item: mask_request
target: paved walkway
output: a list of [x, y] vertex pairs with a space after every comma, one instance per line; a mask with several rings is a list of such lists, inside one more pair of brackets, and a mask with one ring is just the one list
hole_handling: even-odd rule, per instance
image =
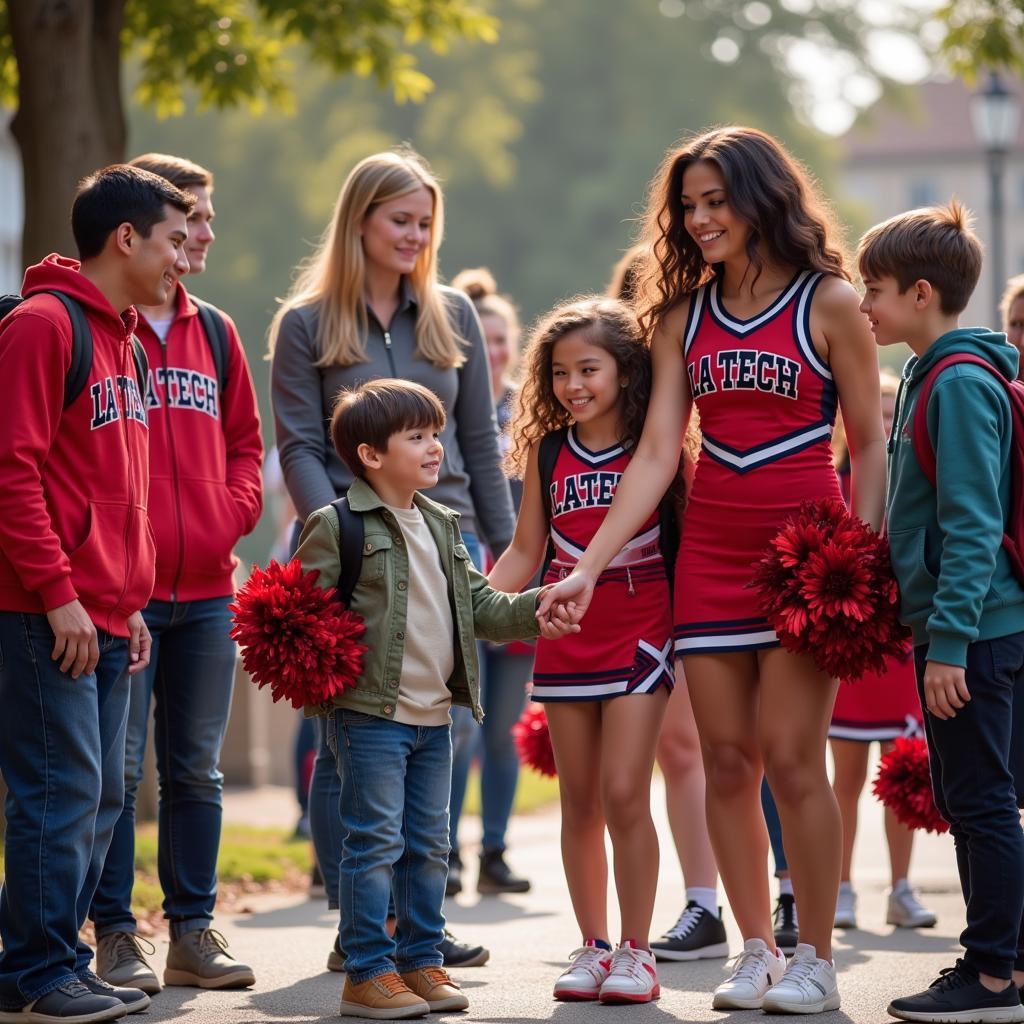
[[[721, 1022], [731, 1017], [710, 1009], [710, 992], [727, 974], [723, 960], [661, 965], [662, 999], [657, 1003], [629, 1009], [553, 1002], [550, 987], [578, 940], [565, 888], [558, 851], [558, 809], [514, 820], [511, 863], [534, 881], [533, 892], [522, 896], [480, 898], [473, 891], [445, 904], [449, 925], [459, 937], [489, 946], [492, 960], [484, 967], [453, 972], [472, 1002], [463, 1019], [484, 1022], [551, 1021], [560, 1024], [611, 1024], [627, 1018], [631, 1024], [655, 1024], [668, 1021]], [[822, 1024], [883, 1022], [889, 998], [926, 986], [957, 954], [962, 913], [949, 837], [923, 836], [915, 852], [914, 880], [939, 916], [939, 927], [925, 932], [896, 931], [884, 925], [884, 892], [888, 880], [879, 806], [865, 796], [855, 867], [861, 930], [836, 933], [843, 1009], [814, 1018]], [[337, 1015], [343, 977], [324, 970], [337, 922], [324, 903], [298, 894], [286, 897], [255, 896], [249, 902], [250, 913], [225, 916], [216, 921], [238, 956], [254, 966], [258, 984], [250, 991], [223, 993], [171, 988], [155, 998], [145, 1020], [152, 1023], [186, 1017], [191, 1024], [253, 1024], [266, 1021], [301, 1022]], [[291, 825], [295, 816], [289, 790], [271, 788], [229, 793], [225, 814], [230, 820]], [[657, 932], [671, 926], [681, 908], [679, 871], [673, 853], [659, 784], [654, 797], [664, 856], [654, 925]], [[479, 835], [479, 821], [464, 818], [466, 851]], [[739, 948], [739, 934], [727, 912], [730, 946]], [[158, 967], [162, 971], [167, 941], [158, 942]], [[748, 1015], [735, 1018], [744, 1022], [765, 1019]]]

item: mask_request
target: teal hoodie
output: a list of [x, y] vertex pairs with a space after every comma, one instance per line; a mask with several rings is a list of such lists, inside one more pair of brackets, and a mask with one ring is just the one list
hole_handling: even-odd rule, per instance
[[928, 659], [965, 667], [968, 644], [1024, 631], [1024, 591], [1014, 576], [1001, 542], [1010, 507], [1011, 410], [1003, 383], [981, 366], [959, 365], [945, 369], [934, 384], [927, 410], [927, 425], [936, 455], [936, 488], [931, 487], [915, 455], [911, 436], [920, 383], [940, 358], [964, 351], [979, 355], [1011, 380], [1017, 375], [1019, 356], [1003, 334], [975, 328], [954, 330], [942, 336], [920, 357], [912, 357], [904, 367], [888, 449], [887, 520], [892, 563], [900, 589], [902, 620], [912, 628], [914, 645], [928, 644]]

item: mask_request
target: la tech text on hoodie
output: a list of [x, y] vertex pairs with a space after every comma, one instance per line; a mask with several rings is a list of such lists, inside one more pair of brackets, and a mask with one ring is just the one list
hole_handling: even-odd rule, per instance
[[144, 317], [140, 315], [137, 333], [148, 356], [149, 374], [145, 397], [150, 431], [150, 490], [149, 513], [157, 548], [154, 599], [188, 601], [226, 596], [233, 593], [234, 544], [255, 527], [262, 510], [262, 440], [256, 398], [249, 367], [234, 323], [223, 313], [228, 335], [228, 357], [226, 390], [221, 394], [214, 358], [196, 307], [179, 282], [173, 320], [162, 343]]
[[[5, 403], [0, 425], [0, 611], [43, 613], [79, 599], [95, 625], [113, 636], [128, 636], [127, 618], [144, 607], [153, 589], [155, 548], [147, 517], [148, 472], [148, 428], [132, 355], [131, 338], [138, 318], [131, 307], [121, 317], [93, 284], [79, 273], [79, 262], [53, 254], [27, 270], [22, 290], [25, 300], [0, 324], [0, 380], [4, 383]], [[64, 292], [81, 303], [93, 333], [93, 365], [84, 390], [67, 409], [63, 409], [65, 376], [72, 359], [72, 330], [66, 310], [50, 289]]]
[[1019, 356], [1003, 334], [980, 329], [959, 329], [941, 336], [921, 357], [908, 360], [897, 397], [896, 416], [889, 442], [887, 520], [892, 563], [900, 589], [901, 619], [912, 628], [914, 645], [927, 644], [929, 660], [965, 667], [967, 646], [976, 640], [989, 640], [1024, 630], [1024, 591], [1014, 575], [1001, 540], [1010, 511], [1010, 448], [1012, 441], [1011, 409], [1003, 381], [980, 365], [954, 365], [943, 370], [935, 382], [926, 411], [928, 429], [936, 457], [936, 487], [932, 488], [920, 467], [912, 444], [913, 422], [922, 380], [941, 358], [958, 353], [979, 355], [1009, 380], [1016, 376]]

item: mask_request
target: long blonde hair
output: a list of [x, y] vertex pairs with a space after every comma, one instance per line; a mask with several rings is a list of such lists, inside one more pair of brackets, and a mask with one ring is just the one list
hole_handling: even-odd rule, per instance
[[429, 244], [423, 249], [408, 279], [417, 300], [416, 353], [439, 368], [457, 368], [466, 360], [462, 350], [464, 342], [453, 330], [442, 295], [437, 286], [437, 255], [443, 235], [443, 199], [440, 186], [421, 156], [408, 147], [369, 156], [353, 167], [339, 194], [332, 218], [315, 252], [300, 266], [290, 291], [274, 316], [269, 332], [269, 352], [273, 353], [283, 317], [289, 310], [313, 304], [321, 306], [316, 340], [320, 355], [315, 366], [348, 366], [369, 361], [364, 348], [369, 319], [364, 295], [366, 264], [359, 228], [378, 205], [425, 188], [433, 198], [433, 216]]

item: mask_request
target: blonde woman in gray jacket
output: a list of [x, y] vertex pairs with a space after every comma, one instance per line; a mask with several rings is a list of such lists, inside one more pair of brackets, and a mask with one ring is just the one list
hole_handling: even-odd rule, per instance
[[[437, 255], [443, 232], [443, 197], [438, 183], [419, 154], [405, 148], [368, 157], [355, 166], [341, 189], [332, 219], [317, 249], [303, 265], [270, 327], [272, 399], [277, 442], [285, 483], [301, 523], [309, 514], [345, 494], [353, 478], [336, 453], [329, 437], [329, 422], [338, 391], [381, 376], [408, 379], [427, 387], [440, 398], [449, 417], [441, 438], [446, 454], [439, 479], [429, 497], [459, 512], [463, 539], [479, 567], [481, 539], [500, 555], [513, 535], [514, 517], [508, 482], [501, 473], [488, 361], [478, 317], [467, 296], [437, 283]], [[331, 909], [338, 906], [338, 865], [342, 840], [339, 807], [340, 781], [322, 735], [310, 791], [310, 826]], [[448, 933], [441, 951], [448, 966], [475, 966], [489, 958], [485, 948], [459, 943]], [[330, 969], [343, 970], [345, 956], [337, 941], [327, 963]], [[474, 726], [469, 716], [453, 722], [453, 732]]]

